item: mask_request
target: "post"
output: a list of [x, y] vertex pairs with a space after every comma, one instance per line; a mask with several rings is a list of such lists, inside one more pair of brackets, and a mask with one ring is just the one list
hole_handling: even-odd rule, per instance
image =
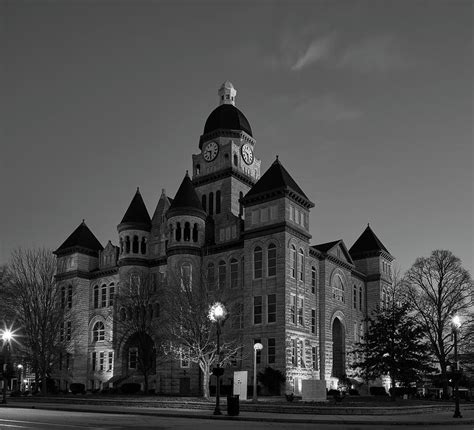
[[8, 380], [7, 377], [8, 363], [9, 341], [4, 340], [3, 350], [4, 354], [4, 360], [2, 372], [3, 374], [3, 384], [2, 395], [2, 399], [1, 403], [3, 404], [7, 404], [6, 393]]
[[222, 414], [220, 410], [220, 322], [218, 319], [217, 324], [217, 364], [216, 369], [217, 367], [216, 378], [216, 403], [214, 413], [214, 415], [220, 415]]
[[454, 379], [455, 387], [454, 385], [455, 405], [455, 411], [453, 417], [456, 418], [463, 418], [460, 412], [459, 401], [459, 373], [458, 364], [457, 341], [457, 327], [455, 326], [453, 327], [454, 341], [454, 359], [455, 363], [454, 370]]
[[253, 402], [257, 402], [258, 401], [257, 392], [257, 352], [263, 349], [263, 345], [260, 343], [255, 343], [253, 347], [254, 347], [254, 356], [253, 383]]

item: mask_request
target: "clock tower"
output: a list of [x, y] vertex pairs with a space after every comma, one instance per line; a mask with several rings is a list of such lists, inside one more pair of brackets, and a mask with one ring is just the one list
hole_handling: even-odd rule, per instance
[[237, 92], [231, 82], [225, 81], [218, 90], [219, 106], [212, 111], [205, 124], [203, 133], [200, 137], [199, 144], [200, 153], [193, 155], [193, 184], [201, 200], [203, 207], [209, 216], [213, 218], [215, 226], [215, 238], [217, 243], [238, 239], [240, 230], [240, 219], [244, 216], [240, 200], [259, 179], [261, 161], [254, 156], [255, 142], [250, 125], [244, 114], [235, 105], [235, 101]]

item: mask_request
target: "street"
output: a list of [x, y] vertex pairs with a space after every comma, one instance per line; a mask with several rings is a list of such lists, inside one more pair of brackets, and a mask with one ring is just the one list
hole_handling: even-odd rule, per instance
[[[75, 412], [27, 409], [1, 407], [0, 412], [0, 429], [22, 429], [49, 430], [62, 429], [66, 430], [83, 429], [97, 430], [144, 429], [164, 430], [169, 429], [195, 430], [206, 429], [232, 430], [249, 429], [263, 429], [281, 430], [285, 429], [314, 430], [317, 426], [317, 430], [363, 430], [369, 428], [374, 430], [383, 429], [409, 429], [445, 428], [441, 426], [425, 426], [421, 425], [409, 426], [377, 425], [374, 416], [374, 425], [360, 424], [346, 424], [284, 423], [245, 421], [229, 420], [225, 418], [221, 419], [207, 419], [185, 418], [150, 416], [123, 414]], [[465, 430], [473, 430], [473, 425], [456, 425], [454, 429]]]

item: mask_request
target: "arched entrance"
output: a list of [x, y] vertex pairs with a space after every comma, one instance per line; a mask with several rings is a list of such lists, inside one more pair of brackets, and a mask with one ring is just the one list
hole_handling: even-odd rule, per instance
[[333, 354], [332, 367], [332, 376], [339, 378], [343, 377], [345, 373], [345, 338], [344, 327], [340, 319], [336, 317], [333, 322], [332, 327]]

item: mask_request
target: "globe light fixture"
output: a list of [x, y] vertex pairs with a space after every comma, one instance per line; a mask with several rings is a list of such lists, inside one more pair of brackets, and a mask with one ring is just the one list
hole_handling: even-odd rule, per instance
[[216, 346], [217, 363], [216, 367], [213, 369], [213, 373], [216, 377], [216, 403], [214, 413], [214, 415], [221, 415], [220, 406], [220, 378], [223, 374], [223, 370], [220, 366], [220, 344], [221, 324], [225, 319], [227, 315], [227, 311], [224, 305], [220, 302], [216, 302], [210, 308], [208, 316], [211, 322], [216, 323], [216, 332], [217, 348]]
[[254, 361], [253, 382], [253, 402], [258, 402], [257, 393], [257, 353], [263, 349], [263, 344], [256, 342], [253, 347], [254, 349]]
[[453, 418], [463, 418], [460, 412], [459, 399], [459, 381], [460, 373], [458, 365], [457, 337], [458, 331], [461, 325], [461, 320], [458, 314], [452, 317], [452, 327], [454, 343], [454, 367], [453, 374], [454, 386], [455, 406], [455, 410]]

